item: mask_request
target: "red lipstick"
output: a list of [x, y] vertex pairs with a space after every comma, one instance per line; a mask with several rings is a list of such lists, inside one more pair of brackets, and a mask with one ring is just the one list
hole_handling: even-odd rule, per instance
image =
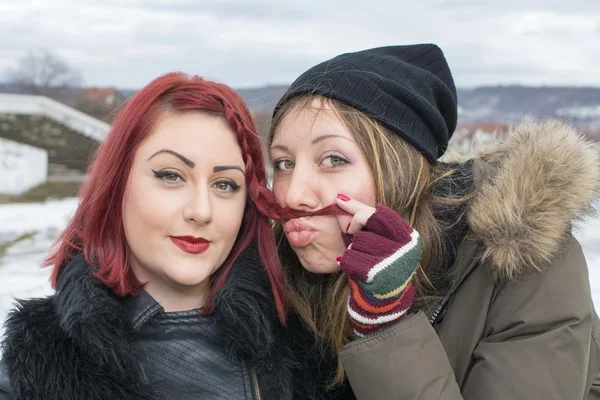
[[171, 241], [177, 246], [184, 251], [188, 253], [195, 254], [200, 254], [204, 252], [208, 249], [211, 242], [201, 237], [197, 238], [192, 236], [181, 236], [177, 237], [173, 236], [170, 236]]

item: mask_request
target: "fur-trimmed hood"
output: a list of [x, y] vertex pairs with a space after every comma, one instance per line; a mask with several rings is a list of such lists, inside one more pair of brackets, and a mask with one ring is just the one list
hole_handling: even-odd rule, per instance
[[499, 279], [515, 279], [532, 270], [542, 270], [558, 252], [573, 223], [589, 214], [593, 209], [593, 204], [600, 192], [600, 165], [598, 149], [569, 125], [558, 121], [543, 122], [525, 122], [511, 130], [504, 140], [482, 150], [476, 157], [484, 163], [476, 163], [474, 168], [480, 168], [481, 174], [467, 217], [470, 229], [482, 244], [481, 259], [491, 267], [493, 275]]

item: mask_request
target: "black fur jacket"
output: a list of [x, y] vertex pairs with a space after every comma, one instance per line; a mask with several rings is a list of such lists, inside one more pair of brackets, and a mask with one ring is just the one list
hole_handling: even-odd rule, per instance
[[[2, 367], [0, 371], [0, 399], [55, 400], [81, 399], [77, 394], [85, 393], [86, 400], [125, 399], [153, 400], [162, 398], [142, 376], [130, 342], [132, 327], [124, 309], [123, 302], [90, 273], [90, 269], [83, 257], [77, 256], [65, 267], [55, 294], [46, 298], [19, 301], [16, 309], [10, 313], [5, 326], [6, 331], [2, 347]], [[214, 307], [214, 316], [225, 337], [225, 348], [230, 358], [243, 362], [257, 373], [262, 399], [355, 399], [348, 385], [331, 392], [324, 389], [338, 362], [333, 357], [323, 355], [318, 349], [313, 335], [295, 315], [288, 316], [286, 328], [280, 324], [276, 315], [270, 285], [254, 249], [248, 249], [236, 262], [226, 283], [217, 295]]]

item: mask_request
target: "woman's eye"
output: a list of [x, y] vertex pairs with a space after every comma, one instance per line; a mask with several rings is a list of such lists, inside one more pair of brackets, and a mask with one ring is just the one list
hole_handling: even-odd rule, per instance
[[171, 183], [179, 183], [184, 181], [182, 177], [177, 173], [173, 171], [166, 170], [160, 171], [155, 171], [153, 170], [154, 175], [156, 179], [166, 182]]
[[286, 159], [280, 159], [282, 160], [277, 160], [275, 161], [275, 165], [276, 169], [281, 170], [290, 170], [294, 168], [295, 164], [292, 160]]
[[214, 187], [218, 190], [222, 192], [230, 193], [234, 193], [240, 190], [240, 185], [238, 185], [234, 182], [233, 181], [223, 180], [224, 181], [219, 181], [214, 184]]
[[339, 155], [329, 155], [323, 160], [322, 164], [327, 167], [337, 167], [345, 164], [349, 161]]

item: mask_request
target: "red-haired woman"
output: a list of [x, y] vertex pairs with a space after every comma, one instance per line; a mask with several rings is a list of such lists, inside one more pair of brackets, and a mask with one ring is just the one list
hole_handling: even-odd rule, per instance
[[7, 319], [0, 374], [0, 399], [56, 400], [75, 399], [292, 399], [349, 398], [343, 393], [326, 391], [328, 368], [335, 369], [315, 348], [312, 335], [294, 314], [287, 318], [283, 298], [284, 281], [269, 220], [257, 211], [268, 209], [270, 201], [260, 143], [249, 113], [241, 98], [227, 86], [174, 72], [158, 78], [134, 95], [119, 115], [105, 141], [100, 146], [89, 171], [89, 179], [81, 190], [79, 207], [48, 260], [56, 293], [47, 298], [20, 301]]

